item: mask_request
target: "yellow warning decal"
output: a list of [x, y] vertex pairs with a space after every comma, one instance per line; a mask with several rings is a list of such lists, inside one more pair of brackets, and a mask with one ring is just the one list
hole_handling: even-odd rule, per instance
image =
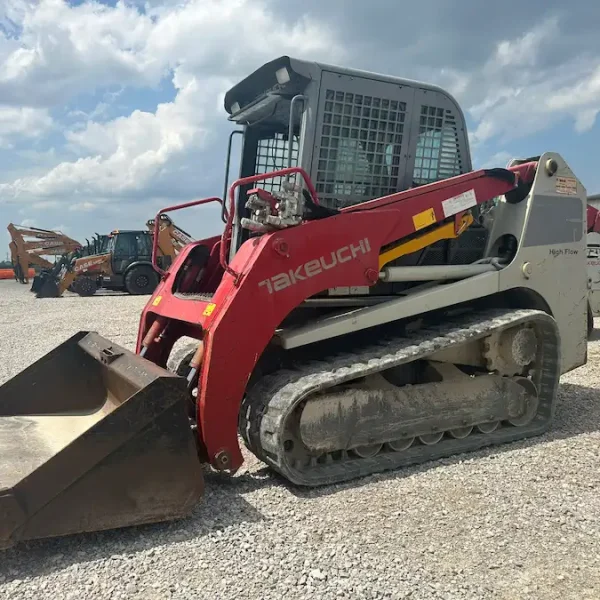
[[209, 303], [203, 312], [203, 316], [210, 316], [213, 312], [216, 307], [216, 304], [212, 303]]
[[419, 230], [429, 226], [436, 223], [435, 213], [433, 208], [431, 208], [417, 214], [412, 217], [415, 230]]
[[157, 296], [152, 303], [153, 306], [158, 306], [162, 300], [162, 296]]

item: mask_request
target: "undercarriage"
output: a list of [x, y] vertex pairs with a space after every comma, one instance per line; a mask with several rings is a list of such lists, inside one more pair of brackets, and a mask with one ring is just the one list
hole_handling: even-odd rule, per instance
[[475, 313], [438, 326], [419, 330], [405, 337], [397, 337], [335, 356], [324, 356], [266, 376], [253, 385], [245, 398], [240, 415], [240, 432], [249, 449], [258, 457], [297, 485], [329, 484], [540, 434], [550, 425], [558, 383], [557, 367], [560, 357], [556, 324], [550, 316], [538, 311], [497, 310]]

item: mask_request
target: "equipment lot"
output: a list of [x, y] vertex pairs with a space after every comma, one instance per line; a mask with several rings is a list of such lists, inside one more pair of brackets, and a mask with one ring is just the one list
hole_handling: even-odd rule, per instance
[[[409, 598], [597, 599], [600, 595], [600, 349], [596, 333], [589, 345], [588, 365], [564, 376], [554, 425], [547, 436], [323, 489], [303, 490], [286, 485], [249, 454], [245, 466], [232, 480], [210, 473], [206, 478], [206, 495], [190, 520], [26, 544], [4, 552], [0, 561], [0, 598], [79, 598], [178, 599]], [[99, 295], [85, 299], [66, 292], [64, 298], [37, 300], [27, 287], [7, 280], [0, 283], [0, 385], [78, 330], [95, 330], [116, 343], [134, 349], [139, 315], [148, 297]]]

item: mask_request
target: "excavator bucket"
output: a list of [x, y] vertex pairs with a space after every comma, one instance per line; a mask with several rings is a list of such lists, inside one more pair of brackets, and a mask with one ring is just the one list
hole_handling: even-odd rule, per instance
[[25, 540], [58, 536], [162, 521], [184, 517], [191, 512], [203, 494], [204, 484], [196, 443], [186, 412], [186, 381], [93, 332], [80, 332], [0, 387], [0, 549]]

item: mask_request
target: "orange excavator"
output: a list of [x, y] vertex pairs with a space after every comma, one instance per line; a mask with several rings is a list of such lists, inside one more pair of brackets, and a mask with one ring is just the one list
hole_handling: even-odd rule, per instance
[[48, 256], [60, 257], [82, 248], [80, 243], [59, 231], [49, 230], [33, 227], [21, 226], [10, 223], [7, 228], [11, 238], [9, 245], [11, 260], [16, 281], [23, 284], [27, 284], [29, 280], [28, 273], [30, 266], [36, 266], [42, 269], [52, 269], [54, 264], [43, 257]]

